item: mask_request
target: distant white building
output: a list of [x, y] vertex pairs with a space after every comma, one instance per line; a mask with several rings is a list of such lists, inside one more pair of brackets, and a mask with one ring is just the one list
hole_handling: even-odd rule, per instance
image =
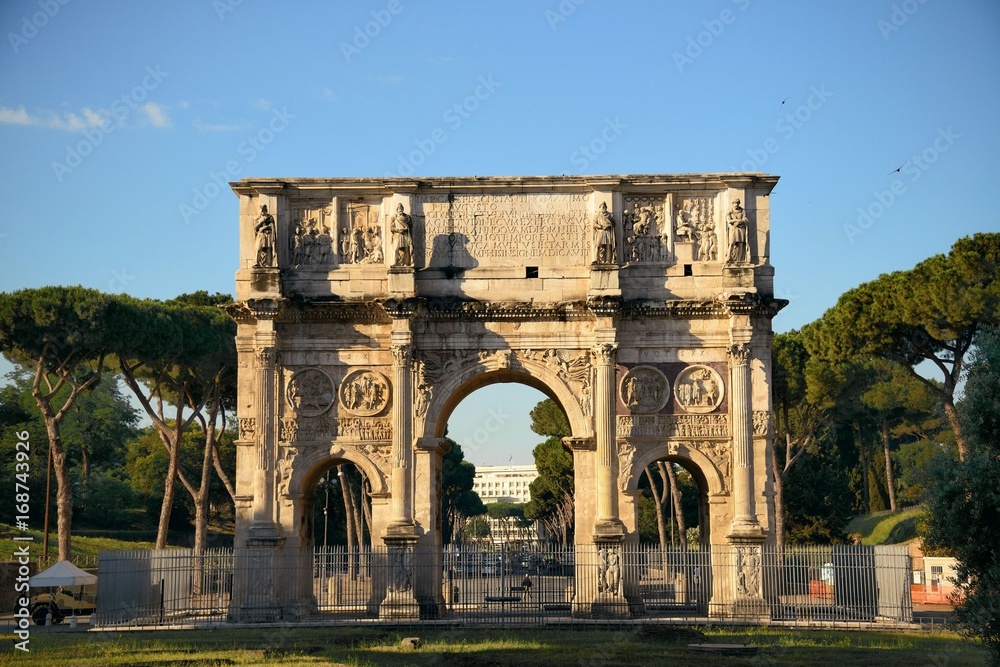
[[477, 466], [473, 485], [473, 489], [479, 496], [484, 503], [506, 502], [526, 504], [530, 501], [529, 485], [538, 477], [537, 468], [533, 465], [522, 465], [520, 466]]

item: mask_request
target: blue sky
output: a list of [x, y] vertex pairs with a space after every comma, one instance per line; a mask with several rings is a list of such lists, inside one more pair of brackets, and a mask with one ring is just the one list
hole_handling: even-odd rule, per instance
[[[160, 299], [200, 289], [231, 292], [237, 261], [237, 199], [219, 183], [248, 176], [514, 175], [760, 171], [782, 176], [772, 196], [772, 254], [778, 295], [792, 303], [774, 322], [780, 332], [819, 318], [843, 291], [887, 271], [907, 268], [970, 233], [1000, 229], [993, 199], [993, 165], [1000, 152], [1000, 4], [986, 0], [910, 0], [641, 2], [578, 0], [431, 3], [402, 0], [279, 3], [260, 0], [179, 0], [167, 3], [66, 0], [5, 0], [0, 7], [0, 137], [6, 157], [0, 164], [5, 196], [0, 229], [0, 290], [66, 283]], [[452, 418], [451, 434], [475, 439], [497, 405], [527, 410], [542, 396], [524, 387], [495, 386], [470, 395]], [[477, 464], [526, 463], [538, 437], [528, 431], [524, 410], [490, 433], [469, 455]]]

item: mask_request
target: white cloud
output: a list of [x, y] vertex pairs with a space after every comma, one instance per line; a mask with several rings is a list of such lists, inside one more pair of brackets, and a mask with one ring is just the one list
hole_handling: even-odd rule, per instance
[[28, 113], [23, 106], [16, 109], [5, 107], [0, 107], [0, 123], [5, 124], [30, 125], [36, 124], [35, 120]]
[[79, 113], [73, 112], [65, 112], [61, 115], [51, 112], [32, 113], [27, 111], [23, 105], [17, 108], [0, 107], [0, 124], [9, 124], [33, 126], [70, 131], [81, 131], [89, 128], [100, 127], [110, 121], [110, 114], [105, 111], [95, 111], [88, 107], [81, 109]]
[[259, 98], [253, 102], [251, 106], [261, 109], [265, 111], [270, 111], [274, 107], [274, 103], [264, 98]]
[[240, 123], [208, 123], [196, 118], [193, 122], [194, 127], [200, 131], [209, 132], [224, 132], [245, 130], [251, 128], [251, 124], [246, 122]]
[[139, 108], [145, 116], [147, 121], [153, 126], [159, 128], [171, 127], [172, 123], [167, 113], [167, 108], [163, 105], [151, 102], [148, 102]]

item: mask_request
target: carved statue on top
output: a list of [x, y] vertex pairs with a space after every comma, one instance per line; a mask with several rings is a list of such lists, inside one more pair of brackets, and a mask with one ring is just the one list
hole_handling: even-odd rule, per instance
[[275, 228], [275, 221], [273, 216], [268, 213], [267, 205], [261, 205], [260, 214], [255, 221], [254, 227], [255, 233], [255, 267], [262, 268], [270, 268], [276, 266], [276, 258], [274, 250]]
[[739, 199], [735, 199], [731, 209], [727, 214], [727, 222], [730, 240], [729, 263], [745, 263], [749, 261], [748, 235], [748, 218]]
[[602, 202], [593, 222], [595, 251], [595, 264], [615, 264], [615, 243], [614, 220], [610, 212], [608, 212], [606, 203]]
[[408, 267], [413, 266], [412, 226], [412, 217], [405, 212], [401, 203], [396, 206], [396, 213], [389, 219], [389, 226], [393, 241], [393, 259], [392, 266]]

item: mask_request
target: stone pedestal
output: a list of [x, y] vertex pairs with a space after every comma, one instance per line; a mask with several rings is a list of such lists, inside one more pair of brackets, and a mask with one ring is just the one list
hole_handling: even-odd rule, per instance
[[251, 268], [250, 288], [255, 297], [263, 297], [280, 298], [281, 294], [281, 271], [277, 268]]
[[379, 618], [389, 620], [420, 619], [420, 608], [415, 596], [413, 583], [414, 569], [414, 549], [417, 537], [385, 537], [384, 539], [386, 546], [386, 554], [387, 561], [383, 570], [386, 574], [386, 595], [379, 609]]
[[229, 613], [229, 619], [234, 622], [257, 623], [273, 622], [283, 620], [284, 614], [278, 597], [275, 579], [276, 567], [279, 561], [283, 539], [277, 536], [273, 531], [259, 525], [251, 528], [251, 534], [242, 548], [236, 548], [234, 555], [234, 572], [236, 576], [233, 586], [233, 593]]
[[390, 267], [388, 270], [388, 294], [396, 298], [409, 298], [416, 296], [415, 277], [415, 271], [413, 267]]
[[770, 615], [769, 607], [763, 597], [762, 581], [763, 577], [762, 552], [762, 540], [732, 540], [735, 550], [735, 561], [731, 569], [735, 578], [733, 585], [734, 596], [729, 612], [732, 617], [742, 620], [760, 621], [769, 619]]
[[619, 280], [619, 266], [612, 264], [592, 264], [590, 272], [590, 283], [588, 293], [588, 297], [595, 296], [621, 296], [621, 290]]
[[724, 267], [722, 274], [723, 281], [722, 285], [724, 290], [733, 289], [737, 289], [741, 292], [756, 292], [753, 267], [748, 265], [732, 264]]
[[597, 592], [591, 604], [591, 617], [596, 619], [619, 618], [627, 617], [629, 613], [629, 605], [627, 599], [624, 595], [624, 566], [621, 540], [594, 540], [597, 548]]

